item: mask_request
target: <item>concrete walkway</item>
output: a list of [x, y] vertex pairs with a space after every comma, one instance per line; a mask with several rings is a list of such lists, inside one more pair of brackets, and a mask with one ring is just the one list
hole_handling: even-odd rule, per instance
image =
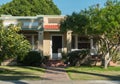
[[70, 80], [69, 77], [64, 69], [65, 68], [52, 67], [48, 67], [46, 70], [45, 74], [43, 78], [43, 80], [60, 80], [58, 81], [62, 80], [61, 81], [67, 80], [66, 81]]

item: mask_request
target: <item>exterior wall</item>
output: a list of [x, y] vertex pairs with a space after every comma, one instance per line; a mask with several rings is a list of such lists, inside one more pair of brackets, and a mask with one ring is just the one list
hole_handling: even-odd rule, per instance
[[46, 56], [50, 56], [50, 33], [48, 32], [44, 32], [43, 47], [43, 55]]

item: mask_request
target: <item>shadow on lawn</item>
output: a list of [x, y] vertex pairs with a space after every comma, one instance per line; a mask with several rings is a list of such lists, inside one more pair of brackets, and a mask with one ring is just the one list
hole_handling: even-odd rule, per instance
[[[26, 75], [30, 75], [30, 73], [26, 72], [24, 72], [14, 71], [14, 69], [6, 69], [2, 68], [0, 71], [0, 74], [5, 74], [3, 75], [7, 74], [18, 75], [22, 75], [20, 76], [24, 75], [22, 76]], [[1, 75], [0, 77], [1, 79]]]
[[31, 80], [37, 79], [41, 79], [41, 77], [37, 76], [1, 76], [0, 74], [0, 80], [22, 80], [26, 79]]
[[35, 67], [23, 66], [21, 66], [21, 68], [33, 70], [43, 72], [45, 72], [45, 70], [41, 69], [43, 68]]
[[120, 80], [120, 75], [114, 76], [106, 75], [104, 74], [94, 73], [82, 71], [70, 70], [66, 70], [66, 72], [79, 73], [83, 74], [92, 75], [103, 77], [107, 78], [111, 80]]
[[[33, 73], [30, 73], [26, 71], [24, 72], [25, 71], [20, 72], [19, 70], [15, 71], [15, 69], [12, 69], [0, 68], [0, 80], [16, 80], [29, 79], [42, 79], [42, 77], [34, 75]], [[34, 67], [22, 67], [20, 68], [27, 69], [37, 71], [44, 72], [44, 70], [40, 68], [41, 69]]]

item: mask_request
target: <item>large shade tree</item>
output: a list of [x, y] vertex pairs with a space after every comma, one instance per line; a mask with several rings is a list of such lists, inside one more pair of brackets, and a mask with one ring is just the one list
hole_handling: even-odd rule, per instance
[[43, 15], [60, 15], [61, 13], [61, 12], [53, 2], [52, 0], [12, 0], [12, 1], [6, 4], [1, 6], [0, 9], [0, 14], [8, 14], [6, 15], [10, 14], [8, 15], [19, 16], [28, 16]]
[[119, 46], [120, 40], [120, 9], [120, 2], [116, 0], [108, 0], [105, 5], [104, 8], [99, 8], [99, 4], [96, 5], [91, 7], [87, 10], [84, 10], [79, 13], [74, 13], [70, 16], [67, 17], [65, 21], [61, 23], [61, 30], [65, 31], [66, 30], [72, 30], [74, 32], [78, 32], [78, 33], [83, 35], [87, 35], [93, 38], [97, 36], [99, 39], [98, 41], [101, 47], [100, 48], [100, 54], [101, 52], [104, 59], [104, 66], [106, 69], [108, 65], [111, 60], [115, 58], [119, 60], [120, 58], [120, 44]]
[[111, 0], [108, 0], [106, 3], [105, 7], [100, 9], [98, 4], [96, 7], [90, 9], [92, 10], [88, 11], [87, 10], [87, 14], [89, 17], [90, 22], [89, 23], [87, 27], [88, 34], [92, 35], [93, 36], [95, 35], [100, 36], [99, 42], [101, 45], [101, 49], [100, 51], [102, 52], [104, 60], [104, 66], [106, 69], [108, 65], [111, 60], [115, 61], [120, 59], [120, 54], [119, 54], [120, 52], [119, 47], [120, 47], [119, 43], [120, 35], [120, 20], [119, 22], [120, 16], [120, 9], [119, 11], [120, 6], [120, 2], [116, 0], [115, 1]]

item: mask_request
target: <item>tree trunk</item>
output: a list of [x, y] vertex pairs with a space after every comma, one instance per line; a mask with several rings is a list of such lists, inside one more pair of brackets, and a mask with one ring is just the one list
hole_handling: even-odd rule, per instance
[[107, 69], [108, 67], [108, 65], [110, 61], [110, 53], [108, 51], [105, 56], [105, 57], [104, 61], [105, 59], [104, 64], [104, 68]]
[[106, 70], [108, 67], [109, 61], [107, 60], [105, 60], [104, 67]]

